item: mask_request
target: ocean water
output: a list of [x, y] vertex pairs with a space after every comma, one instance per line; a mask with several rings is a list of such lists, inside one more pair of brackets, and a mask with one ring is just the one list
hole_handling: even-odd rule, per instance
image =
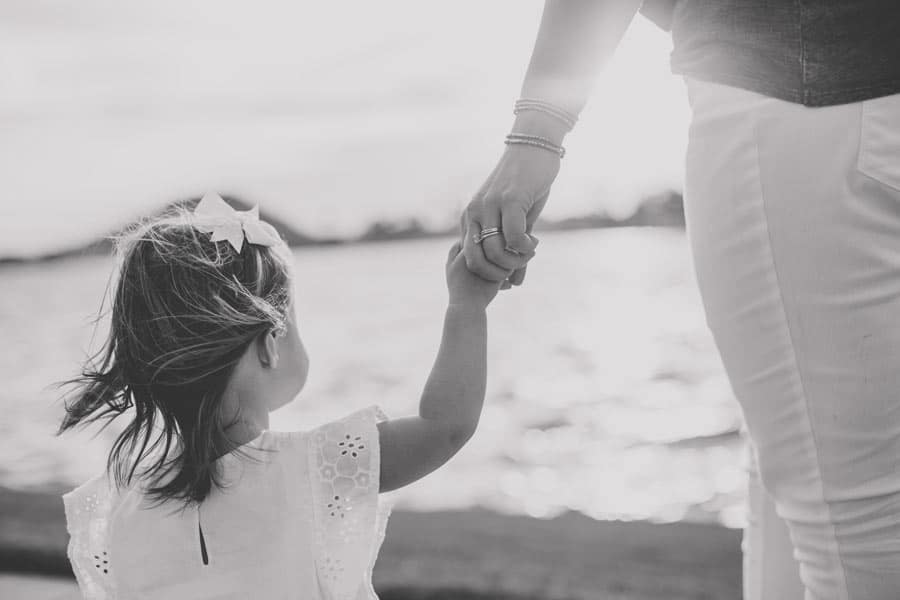
[[[545, 233], [524, 287], [501, 294], [490, 309], [488, 394], [480, 427], [472, 441], [445, 468], [394, 494], [398, 506], [419, 510], [483, 507], [546, 518], [571, 509], [599, 519], [705, 520], [738, 527], [743, 523], [744, 475], [739, 413], [703, 318], [683, 231], [647, 228]], [[301, 334], [312, 358], [308, 386], [293, 403], [273, 414], [273, 429], [305, 429], [374, 403], [394, 417], [412, 413], [436, 353], [446, 295], [442, 272], [449, 238], [296, 249], [296, 301]], [[49, 263], [0, 268], [0, 328], [6, 348], [0, 359], [0, 486], [32, 490], [73, 486], [102, 469], [113, 430], [52, 436], [62, 410], [53, 382], [74, 375], [87, 351], [102, 341], [102, 324], [92, 343], [92, 327], [113, 263], [109, 257], [96, 256]]]

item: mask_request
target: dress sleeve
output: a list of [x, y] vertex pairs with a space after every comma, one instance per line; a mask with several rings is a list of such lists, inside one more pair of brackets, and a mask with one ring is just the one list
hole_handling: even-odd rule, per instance
[[308, 434], [308, 453], [315, 524], [316, 570], [323, 597], [329, 600], [356, 600], [362, 598], [375, 598], [371, 585], [372, 567], [383, 539], [389, 510], [387, 506], [379, 506], [380, 452], [377, 423], [386, 419], [380, 410], [373, 406], [321, 427]]
[[112, 485], [105, 473], [90, 480], [74, 490], [63, 495], [67, 527], [70, 538], [67, 548], [67, 554], [84, 600], [108, 600], [115, 597], [114, 581], [111, 569], [108, 542], [109, 515], [113, 496]]

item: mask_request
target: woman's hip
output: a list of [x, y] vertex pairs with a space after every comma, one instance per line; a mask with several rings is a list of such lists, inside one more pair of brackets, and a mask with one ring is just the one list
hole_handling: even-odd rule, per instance
[[708, 321], [757, 450], [762, 481], [791, 529], [807, 587], [819, 594], [858, 587], [862, 572], [878, 574], [867, 598], [878, 598], [877, 585], [900, 585], [900, 170], [900, 100], [898, 95], [867, 103], [812, 109], [725, 86], [690, 81], [689, 88], [694, 116], [690, 133], [685, 190], [685, 209], [697, 276]]

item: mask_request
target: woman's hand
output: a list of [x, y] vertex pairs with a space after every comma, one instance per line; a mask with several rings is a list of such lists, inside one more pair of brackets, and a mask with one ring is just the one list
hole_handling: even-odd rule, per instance
[[[548, 198], [550, 188], [559, 171], [560, 160], [557, 155], [544, 149], [522, 145], [509, 145], [502, 156], [497, 166], [463, 213], [461, 220], [463, 251], [468, 269], [484, 279], [503, 283], [503, 289], [523, 283], [527, 262], [534, 256], [537, 240], [530, 233]], [[474, 236], [484, 228], [502, 227], [502, 235], [489, 237], [479, 244], [475, 243]]]
[[[509, 146], [496, 168], [469, 205], [462, 217], [463, 250], [469, 269], [483, 278], [504, 283], [503, 288], [523, 283], [525, 266], [533, 255], [535, 243], [528, 235], [547, 201], [550, 188], [559, 170], [559, 157], [538, 147]], [[521, 91], [521, 98], [537, 99], [558, 107], [572, 115], [578, 115], [585, 104], [599, 68], [611, 55], [641, 5], [641, 0], [545, 0], [544, 11], [531, 59]], [[569, 126], [539, 111], [523, 111], [517, 115], [512, 132], [543, 137], [560, 146]], [[472, 235], [488, 227], [502, 227], [504, 235], [491, 237], [475, 245]]]

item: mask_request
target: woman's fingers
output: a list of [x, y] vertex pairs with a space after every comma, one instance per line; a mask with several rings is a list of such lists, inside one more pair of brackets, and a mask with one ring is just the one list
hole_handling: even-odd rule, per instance
[[482, 243], [483, 254], [489, 262], [509, 272], [524, 265], [531, 256], [524, 256], [516, 254], [506, 249], [506, 241], [503, 233], [486, 238]]
[[[527, 268], [527, 263], [520, 268], [516, 270], [509, 276], [508, 280], [510, 287], [515, 286], [521, 286], [525, 280]], [[533, 247], [536, 248], [540, 240], [529, 232], [526, 234], [533, 244]], [[535, 251], [532, 250], [529, 260], [535, 255]]]
[[520, 286], [524, 281], [527, 269], [527, 265], [521, 268], [516, 270], [509, 276], [508, 280], [511, 286]]
[[501, 217], [503, 232], [506, 244], [506, 250], [513, 252], [520, 256], [533, 256], [536, 246], [534, 240], [528, 235], [527, 214], [522, 205], [502, 209]]
[[483, 251], [483, 244], [491, 238], [480, 243], [475, 242], [474, 236], [488, 226], [469, 218], [463, 242], [463, 251], [468, 269], [484, 279], [497, 282], [505, 280], [512, 270], [498, 266], [487, 259]]
[[514, 202], [511, 206], [499, 205], [496, 210], [499, 215], [499, 220], [496, 213], [491, 216], [498, 221], [497, 225], [488, 225], [484, 227], [500, 227], [502, 234], [485, 239], [482, 244], [484, 253], [488, 260], [497, 265], [510, 271], [520, 268], [526, 264], [534, 255], [534, 245], [526, 234], [526, 215], [523, 206]]
[[[530, 235], [532, 217], [526, 207], [529, 203], [517, 197], [502, 198], [488, 191], [487, 197], [476, 196], [461, 217], [462, 249], [468, 269], [484, 279], [503, 283], [501, 289], [508, 289], [514, 285], [521, 285], [525, 276], [525, 266], [535, 254], [538, 239]], [[496, 228], [500, 232], [476, 242], [476, 238], [482, 231]], [[543, 206], [542, 202], [536, 208], [534, 218]]]

